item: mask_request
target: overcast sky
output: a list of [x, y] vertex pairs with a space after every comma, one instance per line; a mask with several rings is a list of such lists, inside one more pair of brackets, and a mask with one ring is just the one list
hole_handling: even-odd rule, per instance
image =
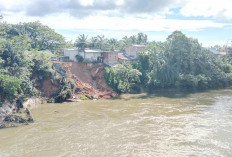
[[0, 10], [4, 17], [3, 21], [10, 23], [14, 23], [34, 21], [39, 21], [48, 26], [65, 36], [67, 40], [73, 40], [80, 34], [86, 34], [90, 36], [103, 35], [110, 38], [113, 37], [120, 39], [126, 35], [128, 36], [137, 34], [138, 32], [142, 32], [148, 34], [149, 41], [155, 40], [158, 41], [164, 41], [168, 35], [172, 33], [175, 30], [180, 30], [190, 37], [198, 38], [201, 43], [205, 46], [217, 44], [226, 44], [228, 40], [232, 40], [232, 0], [0, 0]]

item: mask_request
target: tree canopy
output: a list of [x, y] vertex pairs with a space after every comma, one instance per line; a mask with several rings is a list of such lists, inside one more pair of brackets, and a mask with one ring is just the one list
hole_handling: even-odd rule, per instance
[[[132, 67], [140, 72], [143, 75], [139, 75], [139, 80], [137, 80], [137, 85], [141, 87], [145, 88], [149, 90], [153, 90], [163, 88], [167, 89], [172, 88], [195, 90], [204, 89], [219, 88], [231, 85], [232, 81], [232, 71], [231, 60], [227, 59], [223, 59], [215, 57], [211, 52], [204, 48], [200, 45], [197, 39], [190, 38], [184, 35], [181, 31], [176, 31], [169, 35], [165, 42], [151, 42], [147, 44], [147, 52], [142, 53], [140, 54], [137, 62], [131, 64]], [[119, 82], [124, 81], [124, 78], [118, 77], [119, 74], [121, 77], [120, 71], [118, 71], [113, 68], [107, 70], [111, 77], [107, 77], [108, 83], [114, 87], [115, 86], [111, 84], [113, 79], [114, 82]], [[121, 92], [125, 92], [125, 90], [120, 90], [124, 88], [118, 88]], [[127, 91], [131, 91], [129, 87], [127, 87]], [[227, 58], [231, 58], [228, 55]], [[120, 73], [117, 75], [114, 73]], [[139, 92], [140, 88], [137, 88]]]
[[50, 57], [46, 53], [40, 50], [50, 50], [53, 52], [57, 52], [64, 47], [64, 38], [60, 35], [56, 33], [51, 29], [49, 27], [45, 26], [38, 22], [31, 22], [29, 23], [22, 23], [14, 25], [13, 24], [1, 23], [0, 28], [0, 104], [7, 100], [11, 101], [15, 98], [20, 94], [25, 95], [32, 95], [38, 93], [37, 89], [34, 88], [33, 84], [35, 80], [34, 76], [39, 76], [44, 78], [53, 76], [54, 72], [50, 63]]

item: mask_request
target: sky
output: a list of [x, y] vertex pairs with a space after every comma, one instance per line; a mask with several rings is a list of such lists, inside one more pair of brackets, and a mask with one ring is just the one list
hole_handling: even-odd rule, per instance
[[103, 35], [108, 38], [113, 38], [120, 39], [125, 36], [135, 35], [140, 32], [147, 33], [149, 41], [165, 41], [168, 35], [170, 35], [174, 30], [179, 30], [190, 37], [196, 38], [205, 46], [212, 46], [217, 44], [221, 45], [225, 45], [232, 40], [232, 0], [0, 0], [0, 13], [4, 18], [0, 21], [15, 24], [21, 22], [27, 22], [40, 21], [42, 24], [47, 25], [53, 29], [58, 33], [62, 34], [67, 40], [75, 40], [79, 34], [85, 34], [89, 37], [99, 35]]

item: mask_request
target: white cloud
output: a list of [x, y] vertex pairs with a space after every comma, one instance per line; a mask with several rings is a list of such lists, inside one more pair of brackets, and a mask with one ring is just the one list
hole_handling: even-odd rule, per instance
[[93, 5], [94, 0], [80, 0], [80, 4], [82, 4], [84, 6], [88, 6], [91, 5], [89, 6]]
[[[223, 29], [227, 26], [232, 26], [231, 19], [232, 21], [232, 0], [162, 0], [164, 1], [156, 0], [91, 0], [29, 0], [0, 0], [0, 9], [4, 17], [4, 21], [10, 23], [29, 22], [38, 20], [52, 28], [61, 32], [65, 32], [65, 30], [87, 30], [92, 32], [96, 32], [96, 34], [103, 33], [103, 34], [107, 33], [111, 36], [126, 33], [139, 31], [146, 32], [158, 32], [160, 31], [171, 32], [175, 30], [188, 31], [203, 31], [209, 28], [219, 28]], [[177, 19], [181, 16], [192, 17], [194, 16], [205, 17], [205, 20], [185, 20]], [[166, 16], [172, 14], [178, 18], [176, 19], [167, 19]], [[222, 20], [227, 19], [227, 23], [220, 22], [216, 22], [213, 18]], [[180, 12], [179, 14], [172, 8], [180, 7]], [[73, 35], [69, 33], [67, 37], [76, 36], [77, 34]], [[162, 40], [166, 38], [162, 36]], [[215, 34], [218, 32], [211, 32]], [[228, 34], [224, 36], [230, 36]]]
[[213, 28], [222, 28], [228, 24], [214, 22], [209, 20], [189, 20], [167, 19], [162, 16], [157, 16], [145, 18], [139, 18], [131, 16], [123, 17], [118, 17], [96, 16], [90, 16], [83, 19], [77, 19], [65, 13], [57, 15], [49, 16], [45, 18], [41, 17], [38, 18], [28, 17], [18, 14], [19, 15], [7, 16], [3, 19], [10, 23], [26, 22], [38, 20], [54, 29], [78, 29], [101, 30], [127, 30], [150, 31], [169, 31], [180, 30], [195, 31], [210, 27]]
[[181, 14], [184, 16], [189, 16], [187, 17], [196, 16], [211, 17], [221, 20], [219, 19], [225, 20], [223, 19], [231, 20], [232, 18], [232, 8], [231, 10], [232, 4], [232, 0], [186, 0], [186, 3], [183, 7], [182, 5]]
[[107, 12], [109, 16], [109, 14], [114, 14], [114, 16], [119, 16], [123, 13], [125, 15], [135, 15], [146, 14], [151, 15], [160, 14], [165, 15], [174, 13], [170, 10], [174, 8], [180, 8], [180, 14], [184, 16], [190, 17], [195, 16], [206, 17], [204, 18], [210, 17], [218, 19], [225, 19], [232, 20], [232, 10], [231, 8], [232, 4], [232, 0], [161, 0], [116, 0], [115, 1], [109, 0], [29, 0], [0, 0], [0, 9], [3, 12], [8, 14], [13, 13], [25, 13], [29, 16], [50, 16], [57, 13], [68, 13], [72, 16], [77, 18], [81, 18], [86, 17], [90, 15], [95, 15]]

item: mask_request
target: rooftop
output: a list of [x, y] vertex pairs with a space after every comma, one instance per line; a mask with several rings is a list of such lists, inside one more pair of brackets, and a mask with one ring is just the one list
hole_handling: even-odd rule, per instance
[[213, 48], [208, 48], [208, 50], [215, 54], [219, 54], [221, 53]]
[[85, 49], [85, 52], [88, 53], [99, 53], [103, 52], [103, 51], [95, 49]]
[[142, 45], [134, 44], [132, 45], [128, 45], [128, 46], [141, 47], [146, 47], [146, 45]]

